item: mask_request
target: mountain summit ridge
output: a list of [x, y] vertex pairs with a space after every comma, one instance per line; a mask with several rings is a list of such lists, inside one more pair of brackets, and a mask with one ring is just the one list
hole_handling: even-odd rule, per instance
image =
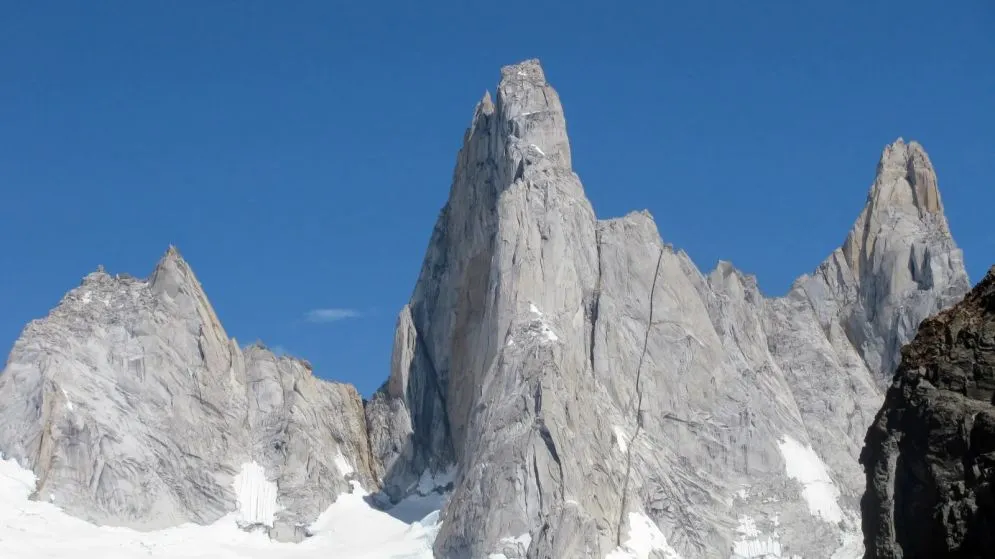
[[764, 298], [754, 278], [723, 262], [704, 275], [684, 252], [664, 243], [648, 210], [599, 221], [574, 172], [562, 103], [537, 59], [503, 67], [496, 93], [478, 101], [457, 157], [449, 196], [434, 227], [411, 299], [397, 316], [389, 377], [364, 405], [353, 387], [315, 379], [301, 361], [277, 358], [262, 347], [240, 348], [228, 338], [189, 265], [171, 246], [146, 282], [97, 275], [67, 295], [51, 314], [25, 328], [0, 379], [0, 399], [13, 403], [0, 412], [0, 450], [38, 473], [41, 499], [50, 488], [68, 512], [94, 521], [151, 529], [184, 521], [207, 522], [237, 508], [232, 479], [258, 467], [284, 509], [254, 511], [246, 525], [262, 524], [278, 539], [301, 540], [307, 524], [355, 480], [380, 491], [379, 499], [395, 501], [418, 491], [451, 490], [434, 548], [437, 557], [643, 557], [636, 533], [650, 531], [657, 555], [693, 557], [799, 554], [809, 557], [850, 556], [860, 544], [857, 509], [864, 478], [856, 459], [899, 354], [923, 318], [957, 301], [968, 289], [962, 256], [946, 225], [935, 174], [922, 146], [900, 140], [885, 148], [867, 202], [842, 246], [782, 297]]
[[[146, 281], [97, 271], [86, 276], [80, 287], [70, 291], [47, 317], [31, 322], [16, 342], [0, 379], [0, 398], [7, 403], [0, 414], [0, 452], [34, 471], [38, 479], [36, 498], [53, 501], [69, 513], [97, 523], [149, 530], [190, 522], [209, 523], [237, 509], [237, 502], [279, 499], [285, 507], [278, 511], [274, 502], [246, 512], [245, 526], [262, 525], [277, 539], [298, 540], [304, 536], [303, 528], [347, 488], [349, 478], [376, 484], [369, 460], [361, 398], [353, 387], [317, 380], [304, 361], [277, 357], [261, 347], [239, 348], [236, 341], [227, 337], [196, 276], [174, 246], [169, 248]], [[252, 495], [237, 494], [234, 482], [251, 476], [261, 466], [269, 477], [248, 486]], [[267, 493], [267, 480], [279, 486], [272, 494]]]
[[[598, 221], [572, 169], [562, 110], [536, 60], [503, 68], [494, 111], [477, 109], [457, 162], [451, 194], [435, 228], [412, 299], [398, 320], [406, 341], [403, 377], [412, 387], [436, 386], [433, 391], [379, 392], [366, 412], [375, 424], [388, 400], [410, 430], [436, 433], [435, 446], [450, 449], [457, 480], [436, 545], [437, 556], [600, 556], [624, 551], [630, 526], [648, 517], [679, 554], [692, 557], [765, 542], [819, 556], [819, 550], [859, 544], [856, 510], [863, 475], [856, 463], [864, 432], [881, 402], [881, 386], [919, 320], [956, 300], [968, 287], [961, 254], [948, 233], [931, 164], [920, 145], [900, 140], [886, 147], [864, 209], [843, 245], [783, 297], [765, 300], [750, 277], [722, 264], [705, 277], [685, 254], [664, 244], [648, 212]], [[793, 478], [782, 466], [796, 447], [810, 461], [821, 462], [840, 495], [829, 516], [847, 528], [833, 531], [799, 494], [784, 495]], [[402, 454], [384, 456], [399, 480], [413, 480], [424, 469], [445, 468], [445, 461], [406, 460]], [[729, 513], [726, 504], [746, 482], [756, 494]], [[745, 537], [735, 529], [741, 514], [765, 525]], [[536, 102], [551, 104], [550, 117], [532, 117]], [[525, 534], [530, 544], [516, 549], [503, 544]], [[775, 497], [786, 504], [776, 514], [765, 500]], [[506, 108], [506, 99], [525, 99], [525, 105]], [[384, 487], [404, 487], [387, 473]], [[555, 165], [542, 156], [555, 144]]]

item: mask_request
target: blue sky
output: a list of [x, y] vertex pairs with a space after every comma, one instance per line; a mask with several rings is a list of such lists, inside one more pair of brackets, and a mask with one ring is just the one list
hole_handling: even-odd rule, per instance
[[169, 243], [177, 244], [200, 278], [230, 335], [245, 343], [259, 339], [311, 360], [321, 376], [355, 383], [367, 395], [387, 377], [395, 316], [412, 291], [434, 221], [446, 197], [457, 150], [475, 103], [498, 79], [500, 66], [538, 56], [564, 102], [577, 170], [601, 218], [646, 208], [654, 214], [665, 240], [683, 248], [706, 270], [721, 257], [758, 276], [763, 291], [780, 295], [795, 277], [814, 268], [844, 237], [864, 202], [882, 146], [900, 136], [922, 142], [936, 167], [951, 226], [975, 282], [995, 260], [991, 208], [995, 207], [995, 7], [986, 0], [951, 2], [729, 2], [508, 2], [473, 5], [467, 2], [31, 2], [6, 5], [0, 26], [0, 343], [4, 353], [28, 321], [42, 316], [99, 263], [114, 271], [146, 276]]

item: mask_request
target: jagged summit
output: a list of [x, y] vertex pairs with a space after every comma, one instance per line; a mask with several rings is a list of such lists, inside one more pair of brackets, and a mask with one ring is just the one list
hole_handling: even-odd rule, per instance
[[262, 346], [238, 347], [236, 340], [228, 338], [193, 270], [171, 245], [146, 281], [94, 271], [44, 318], [32, 321], [17, 339], [0, 379], [0, 452], [32, 470], [38, 478], [36, 499], [51, 500], [68, 513], [101, 524], [154, 530], [187, 522], [208, 523], [234, 511], [243, 526], [263, 526], [278, 540], [299, 540], [305, 536], [304, 528], [356, 479], [371, 489], [378, 485], [369, 458], [361, 398], [353, 387], [319, 380], [305, 360], [279, 358]]
[[485, 90], [484, 94], [477, 106], [475, 113], [489, 115], [493, 114], [494, 110], [494, 105], [491, 94], [489, 90]]
[[818, 274], [844, 304], [842, 312], [847, 315], [847, 335], [873, 370], [879, 372], [882, 385], [888, 382], [899, 361], [901, 346], [910, 341], [921, 321], [935, 312], [956, 302], [970, 287], [961, 251], [954, 241], [944, 214], [935, 172], [921, 144], [899, 140], [884, 148], [865, 206], [850, 231], [842, 247], [823, 263]]
[[200, 287], [199, 283], [193, 273], [192, 269], [175, 246], [170, 244], [165, 252], [159, 260], [149, 278], [149, 283], [155, 291], [169, 291], [172, 296], [176, 295], [175, 290], [182, 284], [190, 283]]
[[[454, 494], [444, 511], [435, 550], [438, 557], [581, 557], [628, 556], [627, 537], [642, 527], [656, 532], [661, 555], [686, 557], [849, 554], [857, 544], [856, 504], [863, 478], [855, 459], [882, 394], [876, 380], [890, 375], [898, 348], [924, 316], [962, 294], [960, 251], [931, 224], [942, 217], [931, 166], [918, 144], [897, 143], [888, 148], [869, 200], [846, 244], [782, 299], [764, 299], [753, 278], [720, 261], [710, 274], [702, 274], [685, 254], [664, 244], [648, 211], [598, 221], [572, 168], [563, 107], [537, 59], [504, 67], [493, 104], [487, 95], [478, 105], [458, 157], [450, 196], [436, 225], [413, 296], [398, 318], [390, 378], [366, 406], [372, 453], [383, 466], [384, 488], [395, 499], [423, 480], [455, 470]], [[798, 472], [799, 461], [814, 465], [814, 471]]]
[[502, 77], [497, 89], [496, 112], [498, 116], [497, 128], [491, 133], [503, 138], [507, 148], [516, 150], [526, 157], [544, 160], [554, 166], [569, 170], [571, 166], [571, 156], [565, 118], [558, 94], [548, 83], [538, 60], [534, 59], [502, 68]]
[[870, 189], [865, 210], [874, 213], [891, 213], [898, 212], [907, 214], [911, 217], [917, 217], [925, 223], [933, 223], [949, 235], [940, 194], [936, 172], [924, 147], [916, 141], [905, 142], [903, 138], [899, 138], [884, 148], [878, 163], [875, 179]]
[[53, 313], [24, 330], [0, 379], [0, 449], [39, 474], [39, 494], [80, 517], [144, 528], [213, 519], [235, 510], [245, 525], [264, 525], [280, 538], [301, 539], [309, 522], [354, 480], [394, 501], [408, 495], [451, 490], [434, 544], [436, 557], [667, 557], [856, 556], [856, 503], [864, 481], [855, 459], [882, 395], [877, 380], [891, 375], [898, 346], [916, 331], [920, 319], [961, 295], [961, 254], [939, 222], [942, 207], [928, 186], [932, 168], [920, 147], [898, 143], [887, 149], [868, 203], [846, 243], [781, 299], [765, 299], [753, 279], [726, 262], [703, 274], [685, 253], [664, 243], [648, 211], [598, 221], [572, 165], [563, 109], [537, 59], [503, 68], [494, 99], [487, 93], [477, 105], [456, 162], [449, 198], [435, 225], [413, 294], [397, 318], [389, 379], [366, 403], [352, 387], [317, 380], [299, 360], [279, 358], [259, 345], [242, 348], [226, 336], [193, 272], [173, 246], [147, 281], [118, 285], [111, 280], [73, 290]]
[[921, 217], [928, 213], [939, 214], [943, 212], [943, 207], [940, 199], [936, 175], [931, 162], [924, 148], [918, 142], [912, 141], [906, 144], [902, 138], [898, 138], [895, 142], [885, 147], [878, 165], [877, 177], [870, 196], [877, 201], [877, 206], [894, 206], [900, 208], [915, 208]]
[[523, 79], [527, 79], [542, 84], [546, 84], [545, 74], [538, 58], [531, 58], [515, 64], [507, 65], [501, 68], [501, 83], [509, 81], [519, 81]]
[[[173, 244], [169, 244], [166, 250], [158, 260], [154, 270], [158, 270], [159, 268], [178, 267], [189, 269], [190, 267], [177, 247]], [[153, 275], [156, 273], [153, 270]]]

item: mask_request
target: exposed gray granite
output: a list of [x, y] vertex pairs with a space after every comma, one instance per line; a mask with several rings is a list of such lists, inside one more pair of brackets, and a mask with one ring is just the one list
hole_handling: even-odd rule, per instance
[[[233, 480], [247, 464], [257, 464], [276, 487], [280, 507], [268, 529], [278, 539], [300, 540], [308, 523], [356, 478], [385, 502], [416, 493], [452, 490], [434, 549], [443, 558], [654, 557], [856, 557], [862, 554], [857, 511], [865, 480], [856, 458], [903, 345], [911, 339], [921, 319], [957, 301], [969, 288], [961, 254], [949, 234], [932, 166], [919, 144], [899, 141], [885, 148], [866, 206], [840, 249], [781, 298], [764, 298], [754, 279], [724, 261], [706, 275], [684, 253], [665, 244], [647, 211], [598, 221], [573, 168], [562, 105], [537, 60], [504, 67], [496, 95], [479, 101], [458, 156], [450, 196], [434, 228], [414, 294], [397, 319], [390, 376], [364, 406], [353, 387], [317, 380], [303, 361], [276, 356], [259, 345], [241, 349], [225, 333], [191, 270], [171, 248], [148, 281], [92, 273], [49, 314], [26, 327], [0, 377], [0, 450], [37, 472], [40, 498], [51, 498], [70, 513], [98, 522], [150, 529], [187, 521], [209, 522], [237, 509]], [[639, 533], [655, 536], [651, 549], [638, 549]], [[249, 526], [268, 514], [250, 513]]]
[[102, 271], [91, 273], [44, 318], [30, 323], [15, 344], [0, 379], [0, 450], [38, 475], [37, 499], [50, 499], [71, 514], [102, 524], [154, 529], [188, 522], [207, 523], [237, 509], [233, 482], [245, 463], [262, 465], [268, 480], [277, 484], [278, 510], [273, 518], [245, 518], [246, 525], [265, 524], [276, 538], [295, 540], [304, 536], [304, 528], [348, 486], [346, 479], [354, 477], [373, 487], [377, 479], [370, 461], [362, 401], [354, 387], [313, 378], [307, 362], [276, 356], [259, 345], [242, 350], [226, 335], [193, 272], [175, 249], [170, 248], [148, 280], [111, 276]]
[[422, 473], [455, 468], [455, 485], [435, 547], [439, 557], [578, 557], [631, 556], [630, 528], [648, 518], [668, 541], [655, 552], [669, 557], [858, 556], [861, 552], [857, 510], [864, 480], [857, 461], [864, 433], [881, 402], [883, 384], [920, 320], [957, 300], [968, 288], [961, 255], [947, 229], [932, 167], [918, 144], [899, 141], [885, 149], [868, 202], [847, 240], [814, 274], [800, 278], [785, 297], [764, 299], [754, 280], [724, 263], [705, 276], [685, 254], [664, 244], [649, 213], [598, 221], [573, 170], [562, 107], [537, 60], [504, 68], [494, 101], [488, 94], [477, 106], [458, 158], [450, 197], [438, 220], [412, 300], [399, 317], [391, 378], [367, 409], [368, 422], [395, 438], [373, 445], [386, 464], [385, 483], [395, 498]]

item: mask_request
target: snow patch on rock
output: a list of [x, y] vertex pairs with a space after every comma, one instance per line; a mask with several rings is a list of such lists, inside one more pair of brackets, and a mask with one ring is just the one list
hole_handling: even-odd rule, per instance
[[830, 523], [840, 522], [843, 518], [843, 513], [838, 503], [839, 491], [828, 474], [827, 468], [811, 446], [805, 445], [786, 435], [781, 438], [779, 447], [785, 462], [786, 473], [791, 478], [799, 482], [803, 487], [802, 494], [812, 514]]
[[532, 539], [530, 534], [526, 533], [516, 537], [505, 537], [501, 539], [499, 543], [502, 547], [502, 551], [489, 554], [487, 559], [510, 559], [506, 552], [513, 553], [513, 557], [525, 557], [531, 544]]
[[63, 395], [66, 401], [66, 409], [70, 412], [74, 411], [74, 406], [67, 391], [63, 388], [64, 389], [61, 389]]
[[742, 537], [734, 542], [733, 553], [730, 559], [770, 559], [781, 558], [781, 546], [776, 534], [763, 536], [752, 517], [744, 515], [739, 517], [739, 524], [735, 531]]
[[237, 519], [238, 526], [247, 527], [256, 525], [273, 526], [274, 517], [277, 511], [277, 485], [267, 479], [265, 469], [255, 462], [242, 464], [240, 473], [235, 476], [233, 486], [238, 504]]
[[[649, 559], [654, 551], [661, 552], [664, 559], [681, 559], [680, 555], [669, 545], [665, 536], [654, 522], [644, 514], [637, 512], [630, 512], [628, 516], [629, 526], [628, 539], [625, 543], [608, 554], [605, 559]], [[654, 558], [660, 555], [655, 553]]]
[[343, 477], [349, 476], [355, 472], [355, 470], [342, 453], [341, 449], [337, 449], [334, 459], [335, 466]]
[[863, 559], [865, 548], [863, 542], [863, 534], [853, 526], [854, 529], [849, 530], [843, 533], [841, 546], [831, 555], [830, 559]]
[[615, 439], [618, 446], [622, 453], [626, 453], [628, 449], [629, 442], [629, 438], [624, 429], [620, 426], [615, 425], [614, 428]]
[[425, 496], [446, 491], [454, 481], [456, 472], [454, 466], [444, 471], [434, 473], [428, 470], [424, 471], [420, 477], [414, 488], [414, 493], [421, 496]]
[[553, 330], [547, 321], [544, 314], [534, 303], [529, 303], [529, 309], [530, 313], [535, 316], [529, 324], [528, 328], [531, 333], [542, 342], [554, 342], [559, 341], [559, 338]]

